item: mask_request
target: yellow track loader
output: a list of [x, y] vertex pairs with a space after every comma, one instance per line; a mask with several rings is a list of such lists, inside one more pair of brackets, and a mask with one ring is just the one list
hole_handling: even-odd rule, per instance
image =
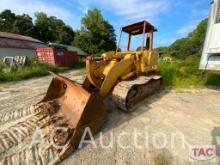
[[[136, 105], [142, 100], [156, 92], [160, 88], [162, 79], [160, 75], [160, 70], [157, 62], [158, 60], [158, 54], [153, 49], [153, 33], [158, 30], [145, 20], [128, 26], [122, 27], [118, 45], [116, 51], [107, 52], [102, 54], [100, 60], [93, 57], [88, 57], [86, 61], [86, 78], [83, 84], [80, 85], [64, 77], [55, 74], [44, 99], [38, 104], [45, 105], [42, 111], [38, 112], [41, 118], [49, 118], [48, 127], [50, 124], [50, 128], [62, 127], [66, 127], [67, 131], [59, 130], [53, 132], [53, 138], [51, 138], [56, 145], [61, 146], [65, 145], [65, 147], [57, 150], [59, 152], [61, 160], [77, 148], [83, 133], [86, 127], [90, 128], [93, 134], [97, 133], [100, 129], [104, 122], [107, 114], [103, 102], [104, 97], [110, 94], [116, 105], [125, 112], [130, 112], [134, 110]], [[130, 51], [131, 38], [137, 35], [142, 35], [142, 44], [140, 50], [134, 51]], [[128, 34], [128, 41], [126, 51], [120, 51], [120, 44], [121, 36], [123, 32]]]

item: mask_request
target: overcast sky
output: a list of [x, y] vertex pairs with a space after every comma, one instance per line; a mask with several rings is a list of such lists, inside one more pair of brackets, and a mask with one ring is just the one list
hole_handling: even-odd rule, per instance
[[88, 9], [92, 8], [96, 8], [100, 9], [103, 15], [114, 27], [118, 35], [120, 26], [142, 20], [146, 20], [150, 22], [159, 30], [155, 36], [155, 47], [168, 45], [174, 41], [179, 38], [184, 37], [191, 31], [195, 28], [199, 21], [207, 17], [209, 13], [211, 0], [55, 0], [0, 0], [0, 11], [6, 9], [10, 9], [14, 12], [18, 14], [26, 13], [33, 17], [36, 11], [42, 11], [46, 13], [51, 16], [52, 15], [62, 19], [67, 24], [73, 27], [73, 29], [80, 29], [80, 20], [82, 16], [86, 13]]

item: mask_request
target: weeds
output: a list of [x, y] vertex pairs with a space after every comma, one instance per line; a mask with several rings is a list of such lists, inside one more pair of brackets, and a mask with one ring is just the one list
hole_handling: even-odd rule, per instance
[[220, 86], [220, 73], [216, 72], [206, 71], [199, 70], [199, 61], [198, 57], [194, 56], [189, 56], [184, 60], [175, 60], [171, 63], [163, 61], [160, 61], [160, 66], [162, 71], [163, 81], [165, 87], [181, 87], [185, 88], [189, 87], [193, 87], [214, 86]]
[[1, 61], [0, 64], [0, 82], [16, 81], [19, 80], [26, 79], [34, 77], [44, 76], [49, 74], [48, 70], [49, 71], [51, 71], [57, 73], [63, 72], [74, 69], [79, 69], [84, 67], [84, 65], [83, 63], [79, 63], [72, 67], [66, 67], [50, 66], [46, 64], [39, 63], [35, 60], [37, 59], [31, 59], [27, 64], [25, 67], [11, 70], [10, 72], [6, 72], [4, 71], [6, 67]]

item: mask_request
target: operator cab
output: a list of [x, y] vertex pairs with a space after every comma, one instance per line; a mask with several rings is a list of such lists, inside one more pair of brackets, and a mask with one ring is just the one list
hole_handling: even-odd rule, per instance
[[135, 23], [121, 28], [121, 30], [118, 45], [116, 51], [117, 53], [120, 49], [121, 40], [122, 34], [123, 32], [128, 34], [128, 40], [127, 44], [126, 51], [130, 51], [131, 43], [132, 36], [142, 35], [142, 42], [141, 47], [137, 48], [138, 52], [140, 49], [141, 51], [146, 50], [152, 50], [153, 48], [153, 33], [157, 31], [157, 29], [152, 25], [149, 22], [145, 21], [140, 21], [142, 22]]

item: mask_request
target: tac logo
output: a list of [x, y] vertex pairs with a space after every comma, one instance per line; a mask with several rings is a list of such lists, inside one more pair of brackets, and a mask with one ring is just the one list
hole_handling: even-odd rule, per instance
[[215, 162], [216, 160], [216, 146], [214, 145], [193, 145], [189, 147], [189, 160], [194, 162], [197, 161], [202, 161]]

